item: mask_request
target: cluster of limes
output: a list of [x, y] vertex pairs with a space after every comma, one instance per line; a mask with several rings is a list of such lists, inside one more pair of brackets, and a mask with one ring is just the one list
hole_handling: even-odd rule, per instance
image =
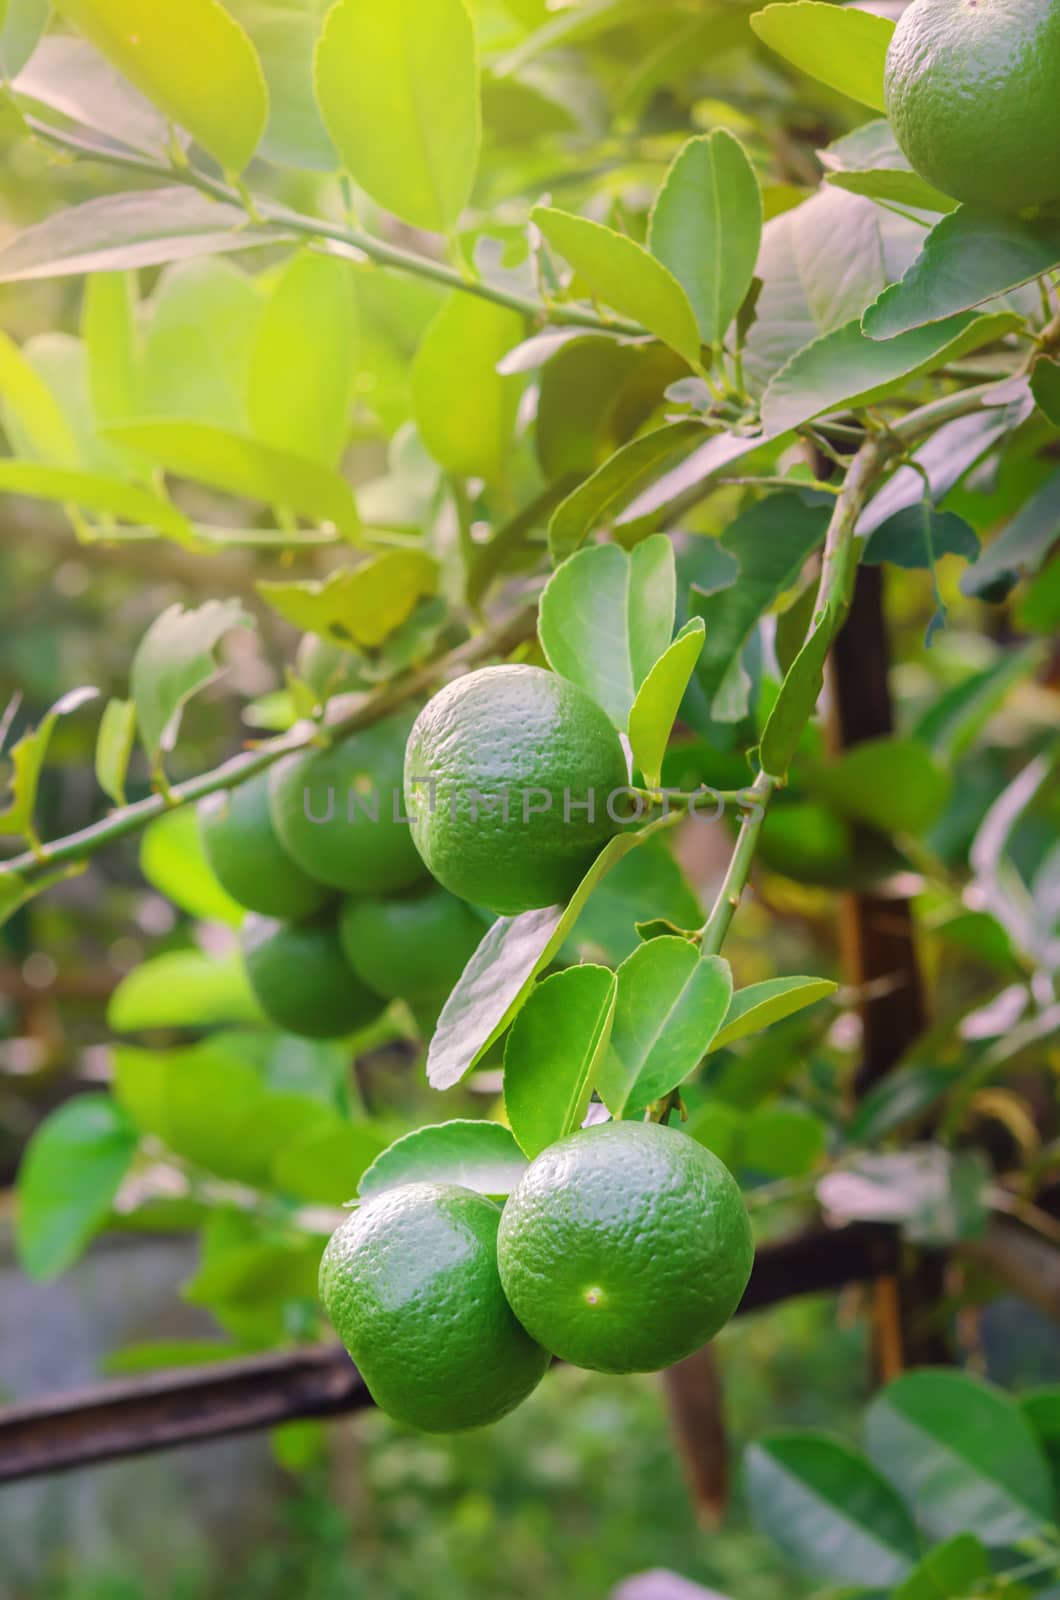
[[658, 1370], [686, 1357], [713, 1337], [736, 1310], [749, 1278], [754, 1250], [747, 1213], [733, 1176], [715, 1156], [685, 1134], [656, 1123], [619, 1122], [586, 1128], [550, 1146], [531, 1163], [502, 1209], [483, 1194], [445, 1183], [412, 1182], [374, 1196], [356, 1209], [331, 1238], [321, 1262], [320, 1287], [325, 1308], [378, 1405], [392, 1417], [426, 1431], [455, 1431], [485, 1425], [507, 1414], [535, 1388], [552, 1358], [610, 1374]]
[[470, 907], [429, 879], [401, 811], [402, 770], [411, 712], [386, 719], [331, 746], [286, 756], [269, 771], [201, 803], [199, 818], [205, 852], [220, 883], [249, 913], [242, 927], [242, 952], [249, 981], [266, 1016], [285, 1031], [313, 1038], [341, 1037], [369, 1024], [393, 998], [404, 1000], [430, 1022], [484, 933], [483, 921]]

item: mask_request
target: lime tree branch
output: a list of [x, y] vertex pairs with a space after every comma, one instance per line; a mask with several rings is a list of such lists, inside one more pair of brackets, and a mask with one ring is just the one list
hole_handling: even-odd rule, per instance
[[[538, 300], [467, 275], [444, 262], [392, 244], [358, 228], [302, 213], [254, 194], [251, 200], [253, 212], [247, 211], [247, 226], [275, 230], [278, 239], [294, 235], [313, 240], [327, 239], [344, 245], [382, 266], [424, 278], [449, 289], [462, 291], [518, 312], [539, 325], [579, 327], [631, 336], [647, 336], [644, 327], [621, 318], [604, 316], [588, 308]], [[170, 183], [193, 188], [213, 199], [246, 211], [248, 195], [188, 163], [175, 166], [100, 144], [88, 138], [53, 127], [29, 115], [25, 123], [38, 138], [81, 160], [90, 160]]]
[[16, 882], [27, 886], [61, 868], [77, 867], [105, 846], [141, 830], [161, 814], [195, 802], [215, 792], [233, 788], [266, 769], [287, 754], [316, 745], [337, 742], [373, 724], [454, 673], [468, 669], [496, 655], [504, 655], [534, 634], [537, 608], [527, 606], [459, 646], [429, 660], [363, 696], [349, 712], [326, 727], [304, 726], [260, 749], [244, 752], [210, 771], [171, 786], [165, 795], [156, 794], [115, 810], [99, 822], [0, 864], [0, 904]]

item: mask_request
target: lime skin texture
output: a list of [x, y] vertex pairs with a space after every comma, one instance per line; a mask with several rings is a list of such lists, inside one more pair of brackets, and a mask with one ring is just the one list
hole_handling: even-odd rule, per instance
[[435, 883], [424, 889], [389, 898], [349, 897], [341, 907], [339, 921], [340, 936], [346, 957], [355, 973], [368, 987], [387, 998], [419, 1002], [445, 999], [485, 934], [485, 925], [470, 908]]
[[367, 988], [350, 968], [342, 949], [333, 915], [310, 921], [291, 923], [249, 914], [240, 930], [243, 962], [251, 988], [268, 1019], [283, 1030], [308, 1038], [340, 1038], [365, 1026], [381, 1014], [387, 1002]]
[[502, 1285], [514, 1312], [531, 1336], [560, 1358], [580, 1367], [610, 1373], [654, 1371], [682, 1360], [710, 1340], [737, 1310], [754, 1261], [750, 1223], [738, 1186], [726, 1167], [710, 1152], [683, 1133], [655, 1123], [619, 1122], [586, 1128], [550, 1146], [532, 1162], [506, 1203], [497, 1242]]
[[297, 919], [317, 913], [330, 898], [330, 890], [304, 872], [283, 849], [276, 834], [269, 811], [268, 774], [263, 772], [233, 789], [212, 794], [200, 801], [197, 812], [200, 835], [207, 859], [221, 886], [242, 906], [267, 916]]
[[309, 876], [335, 889], [367, 895], [384, 894], [403, 889], [423, 877], [423, 868], [402, 813], [402, 777], [405, 744], [415, 713], [409, 709], [376, 723], [328, 748], [286, 756], [271, 769], [269, 788], [271, 815], [282, 846]]
[[368, 1199], [336, 1230], [323, 1254], [319, 1288], [325, 1309], [379, 1407], [391, 1417], [426, 1432], [454, 1432], [497, 1421], [517, 1406], [537, 1385], [549, 1364], [549, 1355], [524, 1332], [504, 1298], [497, 1270], [496, 1239], [501, 1210], [486, 1197], [458, 1186], [430, 1182], [405, 1184]]
[[[460, 898], [507, 915], [567, 900], [597, 854], [620, 825], [607, 812], [609, 798], [628, 784], [627, 763], [619, 738], [603, 710], [579, 687], [551, 672], [529, 665], [500, 665], [477, 670], [446, 685], [421, 711], [409, 737], [405, 768], [406, 809], [417, 849], [436, 880]], [[592, 821], [583, 806], [591, 794], [595, 806]], [[621, 797], [611, 807], [620, 815]]]
[[899, 20], [888, 50], [885, 78], [885, 104], [896, 137], [913, 169], [941, 191], [980, 211], [1009, 214], [1060, 203], [1060, 0], [914, 0]]

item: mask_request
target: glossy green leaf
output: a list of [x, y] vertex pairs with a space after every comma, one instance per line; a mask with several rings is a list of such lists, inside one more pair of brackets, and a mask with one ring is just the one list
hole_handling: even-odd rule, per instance
[[21, 1265], [31, 1278], [46, 1281], [56, 1277], [73, 1264], [106, 1219], [119, 1188], [132, 1163], [138, 1141], [135, 1130], [116, 1102], [101, 1093], [76, 1096], [49, 1116], [29, 1139], [20, 1167], [16, 1191], [15, 1240]]
[[328, 579], [291, 582], [261, 581], [256, 588], [267, 604], [295, 626], [342, 646], [376, 647], [410, 616], [420, 599], [437, 591], [439, 573], [436, 561], [421, 550], [391, 550], [353, 568], [336, 570]]
[[257, 281], [223, 258], [206, 258], [178, 263], [165, 271], [144, 311], [149, 314], [143, 344], [138, 408], [117, 419], [119, 425], [141, 419], [174, 418], [249, 433], [248, 410], [252, 355], [262, 317], [263, 301]]
[[199, 1029], [229, 1023], [262, 1023], [263, 1015], [246, 979], [241, 960], [234, 954], [219, 958], [194, 950], [179, 950], [156, 955], [127, 974], [114, 989], [107, 1011], [107, 1023], [115, 1032], [134, 1032], [146, 1029], [184, 1027]]
[[732, 1001], [732, 976], [727, 962], [716, 956], [704, 956], [684, 939], [662, 937], [641, 945], [618, 969], [618, 987], [611, 1041], [599, 1075], [598, 1093], [614, 1116], [633, 1114], [678, 1086], [706, 1053]]
[[968, 1532], [959, 1534], [928, 1551], [894, 1593], [893, 1600], [967, 1600], [968, 1595], [987, 1588], [991, 1570], [986, 1550], [975, 1534]]
[[876, 1466], [891, 1480], [931, 1539], [941, 1540], [973, 1529], [987, 1547], [1006, 1547], [1037, 1536], [1053, 1521], [1055, 1508], [1048, 1464], [1032, 1430], [1014, 1398], [984, 1381], [952, 1370], [928, 1369], [908, 1373], [892, 1382], [871, 1404], [865, 1416], [865, 1447]]
[[754, 1524], [798, 1568], [817, 1579], [885, 1589], [904, 1579], [919, 1555], [916, 1531], [900, 1498], [865, 1459], [842, 1442], [820, 1433], [792, 1432], [772, 1434], [750, 1446], [744, 1462], [745, 1487]]
[[651, 668], [638, 689], [628, 719], [629, 736], [635, 765], [639, 767], [649, 788], [656, 788], [660, 785], [662, 761], [684, 695], [703, 646], [705, 627], [702, 618], [696, 617], [690, 620]]
[[232, 494], [284, 508], [297, 515], [316, 522], [331, 524], [351, 538], [361, 531], [355, 500], [349, 484], [332, 470], [219, 427], [190, 421], [142, 421], [106, 429], [107, 438], [147, 456], [168, 472]]
[[617, 728], [625, 730], [638, 690], [671, 641], [675, 610], [675, 573], [673, 547], [665, 535], [650, 538], [629, 553], [612, 544], [594, 545], [571, 556], [556, 569], [539, 599], [539, 640], [553, 670], [583, 688], [602, 705]]
[[648, 242], [652, 254], [666, 266], [683, 287], [692, 306], [704, 344], [721, 343], [746, 296], [753, 277], [761, 240], [762, 202], [756, 175], [740, 143], [722, 128], [686, 142], [675, 158], [653, 207]]
[[508, 1195], [528, 1165], [511, 1131], [497, 1123], [482, 1120], [455, 1119], [444, 1123], [422, 1127], [392, 1143], [364, 1172], [358, 1190], [362, 1200], [409, 1182], [432, 1182], [454, 1184], [498, 1198]]
[[105, 706], [101, 719], [95, 752], [94, 767], [96, 778], [102, 790], [117, 807], [126, 805], [125, 782], [136, 734], [136, 715], [134, 701], [112, 698]]
[[182, 0], [179, 10], [167, 6], [146, 8], [136, 0], [54, 0], [56, 10], [171, 119], [181, 125], [228, 171], [239, 172], [249, 163], [264, 130], [268, 111], [268, 94], [259, 59], [245, 31], [217, 0]]
[[732, 522], [720, 540], [721, 548], [739, 562], [740, 574], [733, 587], [705, 595], [693, 587], [690, 603], [691, 614], [703, 617], [706, 630], [705, 644], [693, 678], [716, 717], [719, 691], [760, 619], [795, 582], [807, 558], [824, 538], [829, 515], [827, 507], [811, 506], [790, 494], [777, 494], [757, 503]]
[[246, 214], [235, 206], [211, 199], [193, 190], [178, 186], [104, 195], [63, 210], [22, 231], [0, 251], [0, 282], [24, 281], [97, 272], [122, 271], [199, 256], [246, 249], [275, 240], [277, 232], [248, 226]]
[[926, 746], [914, 740], [887, 737], [865, 741], [845, 751], [834, 764], [816, 769], [807, 782], [813, 793], [843, 815], [886, 832], [923, 833], [938, 816], [950, 795], [952, 775]]
[[99, 691], [92, 687], [83, 687], [66, 692], [47, 712], [36, 727], [26, 731], [6, 754], [12, 767], [8, 785], [10, 792], [7, 804], [0, 808], [0, 836], [5, 833], [26, 836], [30, 833], [39, 782], [51, 737], [60, 719], [97, 697]]
[[428, 1050], [427, 1075], [431, 1086], [442, 1091], [460, 1081], [508, 1026], [527, 997], [536, 978], [553, 959], [576, 922], [594, 889], [627, 853], [654, 836], [660, 825], [656, 822], [638, 831], [628, 830], [609, 841], [589, 869], [566, 906], [556, 906], [498, 918], [490, 928], [445, 1003]]
[[815, 0], [796, 0], [796, 4], [772, 4], [751, 17], [751, 26], [758, 38], [809, 76], [876, 110], [884, 110], [884, 65], [894, 26], [892, 21], [852, 7], [838, 7]]
[[1044, 357], [1035, 364], [1031, 379], [1031, 387], [1037, 404], [1044, 414], [1055, 427], [1060, 428], [1060, 363]]
[[338, 467], [349, 432], [357, 334], [357, 315], [350, 264], [339, 257], [307, 251], [294, 255], [274, 283], [257, 330], [249, 371], [249, 418], [253, 431], [267, 444], [332, 468]]
[[451, 229], [470, 197], [478, 162], [480, 119], [477, 53], [472, 21], [463, 0], [394, 0], [383, 10], [369, 0], [341, 0], [328, 14], [315, 56], [315, 94], [327, 129], [350, 175], [378, 203], [411, 225], [444, 233]]
[[583, 1122], [611, 1032], [617, 988], [614, 972], [599, 965], [573, 966], [544, 979], [532, 991], [509, 1033], [504, 1054], [504, 1096], [508, 1119], [519, 1146], [531, 1160], [557, 1140], [576, 1130]]
[[939, 513], [929, 506], [922, 504], [906, 508], [879, 525], [867, 538], [861, 557], [861, 563], [870, 566], [886, 563], [909, 570], [931, 570], [937, 560], [946, 555], [954, 555], [973, 563], [979, 555], [979, 541], [974, 529], [962, 518], [951, 512]]
[[259, 56], [269, 92], [269, 118], [258, 152], [261, 158], [275, 163], [330, 172], [336, 164], [336, 153], [326, 133], [314, 98], [312, 66], [314, 45], [333, 0], [223, 0], [226, 7], [246, 31]]
[[234, 627], [254, 625], [238, 599], [210, 600], [193, 610], [187, 610], [178, 602], [171, 606], [152, 623], [137, 648], [131, 665], [130, 682], [141, 739], [152, 761], [173, 748], [178, 734], [182, 710], [189, 699], [221, 674], [214, 652], [221, 638]]
[[549, 525], [549, 546], [554, 561], [559, 561], [579, 547], [594, 529], [614, 520], [616, 511], [676, 457], [686, 457], [703, 439], [703, 429], [699, 423], [679, 422], [664, 425], [634, 440], [616, 452], [557, 506]]
[[785, 977], [762, 981], [734, 992], [722, 1025], [709, 1047], [711, 1051], [727, 1047], [738, 1040], [798, 1012], [836, 992], [837, 984], [827, 979], [808, 977]]
[[170, 501], [148, 490], [89, 472], [19, 460], [0, 460], [0, 491], [40, 499], [65, 506], [73, 504], [134, 525], [149, 528], [182, 544], [193, 543], [194, 533], [187, 519]]
[[336, 1206], [344, 1205], [355, 1197], [361, 1177], [382, 1151], [385, 1142], [369, 1124], [342, 1122], [332, 1119], [317, 1125], [311, 1125], [292, 1139], [284, 1141], [273, 1158], [271, 1172], [273, 1182], [281, 1189], [305, 1202]]
[[766, 721], [760, 741], [759, 758], [763, 771], [777, 779], [785, 778], [797, 751], [801, 738], [813, 715], [823, 688], [826, 660], [841, 619], [833, 607], [826, 607], [788, 669]]
[[452, 293], [426, 332], [412, 368], [412, 409], [419, 433], [430, 454], [447, 471], [464, 476], [479, 476], [496, 483], [505, 475], [523, 380], [519, 375], [505, 376], [496, 370], [501, 358], [523, 338], [524, 321], [516, 312], [458, 291]]
[[146, 828], [141, 838], [139, 858], [140, 869], [145, 879], [160, 893], [193, 918], [239, 926], [244, 918], [244, 909], [222, 887], [211, 868], [202, 845], [200, 830], [194, 807], [187, 806], [162, 814]]
[[871, 404], [893, 392], [895, 386], [931, 372], [998, 339], [1020, 326], [1021, 320], [1015, 313], [977, 314], [968, 312], [925, 327], [916, 327], [883, 341], [865, 336], [857, 319], [819, 338], [793, 356], [771, 380], [762, 401], [763, 424], [770, 433], [784, 433], [828, 411]]
[[530, 215], [550, 245], [573, 266], [579, 280], [593, 297], [638, 323], [695, 366], [699, 362], [700, 340], [695, 314], [684, 289], [670, 270], [634, 240], [601, 224], [550, 207], [537, 206]]
[[927, 236], [922, 251], [899, 282], [886, 289], [864, 313], [863, 332], [872, 340], [891, 340], [925, 324], [940, 321], [1019, 287], [1060, 265], [1060, 222], [1047, 220], [1031, 223], [1009, 218], [979, 216], [964, 206], [938, 223]]

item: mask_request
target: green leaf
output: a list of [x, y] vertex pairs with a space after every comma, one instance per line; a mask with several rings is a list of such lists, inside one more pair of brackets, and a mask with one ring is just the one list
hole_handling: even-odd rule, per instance
[[865, 312], [862, 324], [865, 335], [874, 340], [889, 340], [927, 323], [940, 321], [1015, 289], [1060, 265], [1060, 222], [1043, 220], [1033, 224], [1012, 218], [980, 217], [963, 206], [939, 222], [927, 236], [922, 251], [899, 282], [886, 289]]
[[30, 58], [47, 24], [50, 13], [49, 0], [6, 0], [6, 6], [0, 8], [0, 78], [15, 79]]
[[496, 1123], [482, 1120], [455, 1119], [445, 1123], [420, 1128], [394, 1142], [364, 1171], [358, 1191], [362, 1200], [409, 1182], [434, 1182], [460, 1185], [496, 1198], [506, 1197], [525, 1171], [527, 1162], [510, 1130]]
[[41, 1282], [56, 1278], [76, 1260], [107, 1217], [118, 1190], [131, 1165], [137, 1146], [136, 1132], [117, 1104], [104, 1094], [79, 1095], [51, 1114], [29, 1139], [19, 1172], [16, 1192], [15, 1239], [21, 1264], [29, 1276]]
[[922, 835], [938, 817], [950, 795], [952, 776], [927, 746], [911, 739], [886, 737], [862, 742], [844, 752], [836, 762], [807, 774], [807, 786], [813, 794], [842, 815], [885, 832]]
[[632, 441], [614, 454], [559, 504], [550, 521], [548, 537], [553, 561], [558, 562], [578, 548], [594, 529], [614, 519], [616, 511], [677, 456], [684, 457], [705, 438], [702, 425], [694, 422], [679, 422], [665, 425]]
[[237, 928], [243, 920], [245, 910], [221, 886], [211, 868], [202, 845], [200, 830], [194, 807], [186, 806], [164, 814], [151, 823], [142, 835], [139, 862], [142, 875], [155, 889], [192, 917], [200, 920], [221, 922]]
[[290, 1237], [282, 1239], [254, 1241], [227, 1251], [217, 1260], [203, 1265], [198, 1273], [182, 1287], [182, 1298], [192, 1304], [207, 1306], [250, 1306], [295, 1299], [315, 1302], [323, 1240], [306, 1237]]
[[635, 1113], [678, 1086], [703, 1057], [723, 1021], [732, 997], [732, 976], [727, 962], [716, 956], [704, 956], [685, 939], [662, 937], [641, 945], [620, 965], [612, 1035], [597, 1086], [604, 1103], [615, 1117]]
[[314, 46], [331, 0], [226, 0], [224, 4], [248, 34], [258, 54], [269, 90], [269, 119], [258, 153], [263, 160], [314, 170], [331, 171], [337, 158], [320, 117], [313, 91], [312, 64]]
[[0, 396], [2, 400], [5, 431], [10, 435], [15, 423], [20, 438], [32, 454], [47, 463], [69, 468], [77, 465], [77, 446], [59, 403], [46, 381], [7, 334], [0, 331]]
[[126, 805], [125, 781], [136, 733], [136, 714], [134, 701], [112, 698], [105, 706], [101, 719], [95, 753], [95, 775], [101, 789], [118, 807]]
[[1054, 1478], [1060, 1481], [1060, 1384], [1053, 1384], [1023, 1392], [1019, 1398], [1020, 1406], [1052, 1468]]
[[583, 688], [602, 705], [617, 728], [624, 730], [641, 684], [670, 643], [674, 623], [676, 584], [673, 547], [666, 535], [655, 535], [628, 553], [614, 544], [594, 545], [571, 556], [556, 569], [540, 597], [538, 630], [543, 649], [553, 670]]
[[0, 491], [65, 505], [73, 504], [135, 525], [151, 528], [181, 544], [193, 543], [193, 530], [184, 515], [166, 499], [147, 490], [93, 473], [17, 460], [0, 460]]
[[1028, 586], [1016, 607], [1016, 616], [1019, 626], [1029, 632], [1052, 636], [1060, 624], [1060, 563], [1054, 562]]
[[532, 991], [509, 1033], [504, 1053], [504, 1095], [508, 1119], [518, 1144], [530, 1159], [582, 1125], [611, 1030], [617, 989], [615, 974], [603, 966], [585, 965], [570, 967], [543, 980]]
[[793, 1179], [805, 1176], [821, 1163], [826, 1147], [825, 1127], [819, 1117], [808, 1111], [794, 1107], [772, 1106], [757, 1110], [748, 1118], [743, 1134], [740, 1155], [742, 1165], [770, 1179]]
[[240, 958], [235, 953], [221, 958], [194, 950], [178, 950], [157, 955], [128, 973], [115, 988], [108, 1005], [107, 1024], [117, 1033], [159, 1028], [205, 1028], [227, 1023], [263, 1023], [263, 1015], [247, 981]]
[[827, 173], [825, 181], [832, 186], [884, 203], [925, 211], [948, 213], [954, 211], [958, 204], [912, 171], [876, 168], [857, 172], [836, 171]]
[[1038, 406], [1054, 427], [1060, 428], [1060, 363], [1052, 359], [1042, 358], [1035, 364], [1031, 379], [1031, 388]]
[[284, 1141], [272, 1160], [272, 1179], [276, 1186], [305, 1202], [337, 1206], [345, 1205], [355, 1196], [363, 1174], [383, 1150], [383, 1139], [368, 1124], [343, 1122], [333, 1119], [318, 1125], [312, 1125], [292, 1139]]
[[618, 964], [638, 947], [637, 920], [655, 917], [681, 928], [698, 927], [703, 922], [703, 911], [666, 841], [661, 837], [649, 840], [621, 860], [594, 889], [569, 938], [575, 959]]
[[688, 141], [676, 155], [653, 207], [648, 239], [650, 252], [665, 265], [683, 287], [694, 311], [703, 343], [720, 344], [744, 300], [753, 278], [761, 240], [762, 202], [756, 175], [740, 143], [722, 128]]
[[354, 568], [337, 570], [323, 581], [282, 582], [262, 581], [255, 586], [266, 603], [295, 626], [344, 647], [376, 648], [410, 616], [420, 599], [437, 591], [439, 573], [436, 561], [422, 550], [391, 550]]
[[12, 770], [9, 782], [10, 798], [6, 806], [0, 809], [0, 835], [7, 833], [29, 837], [32, 831], [33, 814], [40, 777], [50, 740], [59, 720], [98, 696], [99, 691], [91, 687], [83, 687], [66, 692], [49, 710], [36, 727], [25, 732], [7, 754]]
[[794, 1431], [772, 1434], [752, 1445], [745, 1455], [745, 1484], [753, 1523], [789, 1560], [816, 1579], [886, 1590], [904, 1579], [920, 1556], [916, 1531], [902, 1501], [866, 1459], [843, 1443], [824, 1434]]
[[922, 1559], [894, 1593], [892, 1600], [967, 1600], [968, 1595], [987, 1588], [991, 1570], [986, 1550], [980, 1540], [972, 1533], [960, 1533], [927, 1552]]
[[827, 606], [786, 673], [763, 730], [759, 748], [759, 758], [763, 771], [777, 779], [785, 778], [805, 730], [814, 712], [823, 688], [826, 659], [842, 617], [833, 607]]
[[41, 40], [14, 86], [16, 93], [102, 135], [112, 144], [122, 144], [157, 161], [168, 154], [170, 126], [166, 118], [84, 40], [69, 34], [51, 34]]
[[249, 373], [249, 418], [253, 430], [266, 444], [331, 468], [338, 467], [349, 432], [357, 333], [357, 313], [350, 264], [343, 259], [306, 250], [293, 256], [275, 281], [258, 328]]
[[263, 299], [257, 281], [223, 258], [206, 258], [179, 263], [165, 271], [144, 311], [150, 313], [143, 344], [138, 406], [116, 419], [117, 426], [139, 420], [191, 420], [249, 433], [248, 404], [252, 354], [262, 317]]
[[137, 319], [137, 281], [134, 273], [98, 272], [90, 275], [85, 284], [81, 328], [85, 345], [91, 401], [97, 425], [104, 425], [135, 416], [139, 408], [139, 365], [141, 357]]
[[535, 979], [551, 961], [570, 932], [594, 889], [625, 855], [653, 836], [661, 824], [657, 822], [637, 831], [627, 831], [610, 840], [589, 869], [566, 906], [555, 906], [497, 919], [486, 934], [445, 1003], [428, 1050], [427, 1075], [431, 1086], [442, 1091], [460, 1081], [508, 1026], [528, 996]]
[[684, 289], [670, 271], [641, 245], [603, 225], [550, 207], [536, 206], [530, 216], [551, 246], [573, 266], [579, 280], [595, 298], [635, 321], [680, 354], [694, 368], [700, 361], [700, 339], [695, 314]]
[[505, 376], [496, 370], [501, 359], [523, 337], [524, 323], [520, 314], [460, 291], [453, 291], [429, 327], [418, 350], [412, 367], [412, 406], [415, 422], [427, 450], [445, 470], [463, 476], [480, 476], [493, 483], [504, 479], [523, 380], [519, 375]]
[[[979, 555], [980, 545], [974, 529], [962, 518], [951, 512], [941, 513], [922, 503], [901, 510], [874, 529], [865, 542], [860, 564], [872, 566], [885, 563], [908, 570], [931, 570], [938, 559], [946, 555], [955, 555], [973, 563]], [[928, 537], [926, 524], [930, 526], [930, 543]]]
[[224, 429], [190, 421], [142, 421], [106, 429], [105, 436], [148, 457], [170, 473], [209, 485], [219, 490], [280, 507], [315, 522], [330, 524], [353, 539], [361, 530], [355, 501], [348, 483], [332, 470]]
[[243, 1348], [237, 1344], [205, 1339], [166, 1339], [138, 1341], [108, 1353], [100, 1363], [100, 1369], [107, 1376], [129, 1376], [179, 1367], [194, 1366], [233, 1360], [244, 1354]]
[[954, 1084], [954, 1071], [935, 1066], [912, 1063], [907, 1066], [893, 1069], [861, 1098], [846, 1130], [847, 1139], [851, 1146], [873, 1144], [895, 1129], [918, 1118], [923, 1111], [936, 1104]]
[[21, 232], [0, 252], [0, 282], [13, 282], [139, 268], [201, 255], [241, 250], [276, 241], [276, 231], [249, 227], [246, 214], [237, 207], [180, 186], [104, 195], [60, 211]]
[[480, 115], [477, 53], [472, 21], [463, 0], [394, 0], [383, 10], [369, 0], [341, 0], [328, 14], [315, 57], [315, 92], [325, 125], [351, 177], [378, 203], [410, 225], [448, 233], [469, 200], [477, 168], [480, 139]]
[[776, 435], [790, 430], [819, 415], [843, 407], [867, 406], [888, 395], [898, 385], [929, 373], [996, 340], [1022, 325], [1020, 316], [1008, 312], [980, 315], [968, 312], [931, 326], [917, 327], [884, 340], [866, 337], [856, 319], [820, 337], [794, 355], [771, 380], [762, 401], [763, 426]]
[[760, 619], [797, 580], [807, 557], [823, 541], [829, 517], [828, 507], [810, 506], [792, 495], [780, 493], [755, 504], [730, 524], [720, 541], [721, 548], [737, 559], [741, 571], [735, 584], [716, 593], [702, 594], [694, 585], [690, 602], [691, 613], [703, 618], [706, 630], [705, 645], [693, 678], [717, 718], [720, 689]]
[[146, 8], [137, 0], [54, 0], [55, 9], [172, 120], [182, 125], [229, 172], [239, 172], [249, 163], [264, 130], [268, 112], [268, 93], [258, 56], [245, 31], [217, 0], [182, 0], [179, 10], [167, 6]]
[[672, 353], [653, 346], [624, 344], [605, 334], [571, 335], [571, 330], [564, 330], [559, 344], [545, 361], [541, 371], [534, 434], [535, 448], [544, 473], [550, 483], [572, 473], [582, 477], [595, 471], [652, 412], [670, 375], [677, 377], [684, 369]]
[[709, 1046], [711, 1051], [726, 1048], [739, 1039], [768, 1027], [773, 1023], [796, 1013], [836, 992], [837, 984], [827, 979], [800, 976], [770, 979], [746, 987], [734, 993], [722, 1025]]
[[871, 1404], [865, 1416], [865, 1445], [876, 1466], [893, 1482], [931, 1539], [941, 1540], [973, 1529], [987, 1547], [1004, 1547], [1039, 1536], [1053, 1520], [1055, 1508], [1048, 1464], [1033, 1432], [1015, 1400], [985, 1381], [950, 1370], [919, 1370], [895, 1379]]
[[715, 1154], [733, 1172], [741, 1166], [744, 1129], [747, 1121], [746, 1114], [721, 1101], [713, 1100], [695, 1110], [683, 1130]]
[[1029, 497], [1014, 518], [984, 550], [975, 565], [962, 575], [960, 587], [963, 594], [979, 598], [1008, 573], [1038, 572], [1044, 564], [1060, 532], [1060, 470], [1053, 473], [1039, 489]]
[[136, 706], [140, 737], [153, 763], [176, 744], [183, 708], [190, 698], [221, 676], [214, 650], [223, 636], [235, 627], [253, 626], [253, 620], [244, 612], [241, 602], [235, 598], [226, 601], [210, 600], [193, 610], [187, 610], [178, 602], [168, 608], [150, 626], [135, 652], [130, 673], [131, 693]]
[[806, 74], [873, 109], [885, 111], [884, 66], [895, 23], [864, 11], [811, 0], [799, 0], [794, 4], [772, 4], [751, 17], [751, 27], [759, 39]]
[[705, 628], [702, 618], [696, 617], [690, 620], [652, 667], [638, 689], [628, 719], [629, 736], [635, 765], [639, 767], [649, 788], [657, 788], [660, 784], [662, 762], [682, 700], [703, 647]]

